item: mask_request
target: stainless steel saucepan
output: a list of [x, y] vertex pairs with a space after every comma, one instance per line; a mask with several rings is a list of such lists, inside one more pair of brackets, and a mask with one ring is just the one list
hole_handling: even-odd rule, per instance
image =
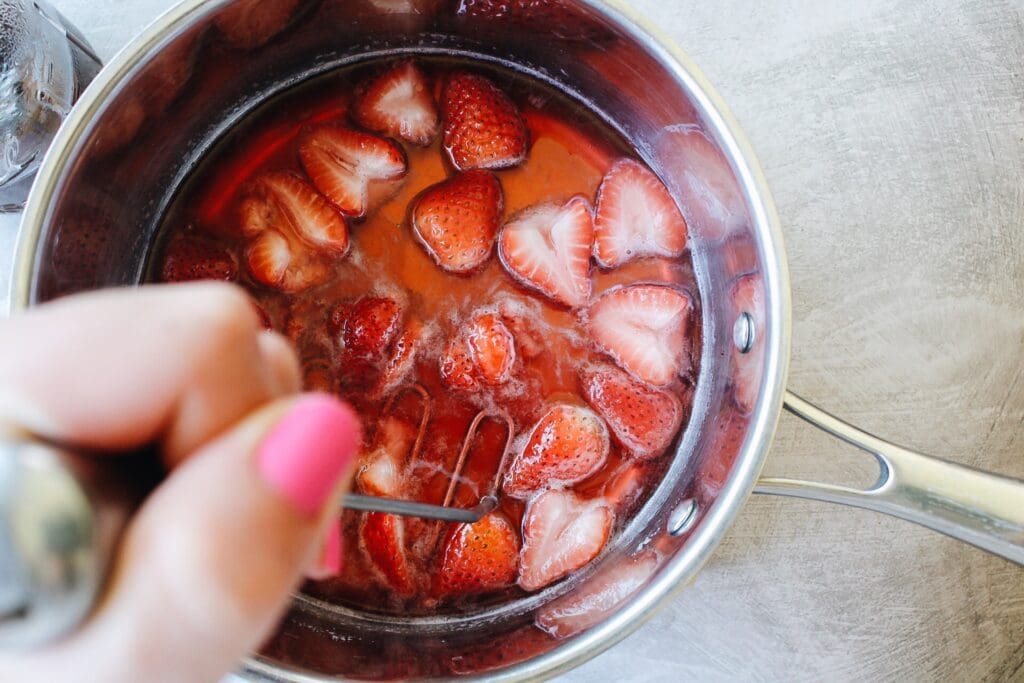
[[[460, 55], [510, 65], [547, 81], [593, 109], [630, 139], [675, 195], [688, 220], [701, 299], [704, 343], [693, 414], [662, 484], [579, 582], [557, 585], [511, 604], [456, 616], [402, 618], [340, 607], [301, 594], [276, 638], [246, 663], [245, 674], [256, 680], [319, 681], [342, 677], [378, 679], [484, 675], [501, 681], [550, 676], [579, 664], [626, 636], [697, 574], [751, 492], [796, 496], [862, 507], [913, 521], [1024, 564], [1024, 484], [902, 448], [858, 430], [785, 391], [791, 336], [789, 283], [778, 220], [758, 162], [726, 107], [690, 60], [618, 1], [579, 0], [485, 3], [475, 0], [185, 0], [154, 23], [100, 73], [66, 120], [43, 163], [24, 213], [13, 284], [16, 311], [80, 290], [140, 283], [163, 214], [176, 190], [214, 142], [266, 98], [338, 66], [384, 54], [421, 53]], [[783, 408], [873, 455], [881, 471], [874, 487], [860, 489], [786, 479], [758, 479]], [[103, 557], [86, 523], [78, 559], [95, 569]], [[0, 615], [0, 630], [27, 615]], [[501, 6], [501, 11], [481, 12], [483, 5]]]

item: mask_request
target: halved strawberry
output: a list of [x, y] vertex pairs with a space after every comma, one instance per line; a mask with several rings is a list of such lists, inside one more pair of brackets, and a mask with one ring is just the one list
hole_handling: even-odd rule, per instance
[[655, 386], [668, 385], [684, 368], [685, 354], [688, 347], [687, 332], [691, 307], [690, 298], [686, 293], [668, 286], [640, 284], [614, 288], [605, 293], [590, 307], [588, 315], [591, 336], [598, 348], [612, 357], [619, 365], [639, 379]]
[[623, 159], [616, 162], [605, 176], [599, 189], [594, 221], [595, 236], [594, 254], [599, 264], [606, 268], [613, 268], [644, 256], [678, 257], [684, 252], [687, 241], [687, 226], [684, 218], [665, 186], [648, 168], [631, 159]]
[[386, 353], [401, 330], [403, 313], [402, 307], [391, 298], [365, 297], [354, 304], [348, 312], [341, 336], [346, 351], [354, 356], [364, 358], [382, 358]]
[[416, 588], [412, 568], [406, 555], [404, 521], [400, 516], [381, 513], [366, 513], [359, 527], [360, 544], [383, 585], [400, 596], [411, 596]]
[[161, 270], [161, 281], [171, 283], [198, 280], [214, 280], [235, 281], [238, 275], [238, 266], [232, 254], [225, 249], [205, 240], [192, 237], [186, 237], [173, 240], [166, 249]]
[[439, 596], [467, 595], [489, 592], [511, 586], [515, 581], [519, 566], [520, 541], [517, 533], [507, 518], [500, 513], [492, 513], [473, 524], [460, 524], [453, 526], [446, 536], [442, 549], [440, 563], [435, 580], [434, 593]]
[[528, 130], [516, 106], [505, 93], [485, 77], [467, 73], [456, 73], [449, 77], [442, 94], [442, 110], [444, 122], [443, 145], [456, 169], [465, 170], [477, 168], [502, 169], [520, 164], [526, 157], [529, 138]]
[[515, 340], [501, 319], [493, 313], [485, 313], [473, 316], [452, 339], [442, 354], [440, 368], [442, 377], [452, 388], [467, 389], [475, 387], [478, 381], [491, 385], [502, 384], [510, 379], [515, 360]]
[[599, 554], [608, 540], [614, 520], [612, 508], [602, 499], [584, 501], [572, 492], [564, 490], [549, 490], [534, 498], [527, 507], [523, 521], [523, 543], [518, 584], [526, 591], [535, 591], [584, 566]]
[[489, 172], [477, 170], [458, 174], [429, 188], [417, 199], [412, 211], [412, 224], [416, 237], [434, 261], [444, 270], [457, 273], [469, 273], [480, 267], [491, 255], [503, 206], [502, 188], [497, 178]]
[[763, 350], [766, 336], [765, 317], [765, 303], [762, 279], [757, 273], [738, 278], [731, 288], [731, 298], [737, 315], [744, 313], [750, 314], [750, 326], [753, 337], [748, 349], [744, 351], [732, 344], [733, 372], [732, 384], [736, 403], [744, 413], [749, 413], [755, 405], [760, 389], [764, 361]]
[[536, 424], [523, 450], [514, 458], [504, 478], [503, 493], [516, 497], [524, 498], [541, 489], [569, 486], [589, 477], [604, 465], [609, 451], [609, 436], [606, 426], [600, 417], [587, 408], [571, 405], [555, 405]]
[[242, 229], [244, 234], [252, 236], [268, 228], [276, 229], [288, 236], [294, 236], [310, 247], [342, 256], [346, 254], [350, 245], [347, 223], [321, 195], [295, 174], [279, 171], [266, 173], [260, 176], [250, 185], [248, 198], [242, 204]]
[[499, 256], [507, 271], [522, 284], [538, 291], [556, 301], [571, 307], [578, 307], [587, 303], [591, 294], [590, 263], [594, 232], [590, 203], [584, 198], [577, 195], [563, 205], [544, 203], [525, 210], [506, 223], [502, 229], [499, 241]]
[[395, 342], [392, 354], [384, 366], [378, 385], [376, 393], [379, 396], [385, 396], [404, 382], [409, 373], [413, 370], [419, 348], [423, 341], [424, 329], [422, 322], [416, 318], [409, 318], [402, 333]]
[[289, 293], [296, 293], [323, 282], [330, 276], [330, 268], [324, 260], [290, 241], [279, 231], [272, 229], [265, 229], [249, 245], [246, 251], [247, 262], [250, 272], [256, 281]]
[[670, 391], [653, 388], [614, 366], [604, 364], [586, 373], [583, 380], [585, 396], [590, 404], [602, 416], [621, 445], [636, 458], [647, 459], [661, 455], [670, 444], [678, 431], [683, 417], [683, 406], [678, 396]]
[[416, 436], [415, 430], [406, 422], [394, 417], [386, 417], [381, 420], [374, 437], [374, 445], [372, 450], [363, 456], [361, 466], [356, 476], [356, 486], [362, 491], [370, 495], [386, 497], [397, 497], [401, 495], [405, 477], [405, 467], [407, 458]]
[[439, 121], [430, 86], [424, 73], [411, 61], [402, 61], [364, 84], [357, 93], [351, 112], [354, 120], [364, 128], [393, 137], [400, 138], [417, 145], [426, 146], [432, 142], [439, 130]]
[[654, 551], [648, 550], [628, 560], [609, 564], [587, 580], [581, 588], [545, 606], [538, 614], [536, 620], [537, 626], [555, 638], [562, 639], [576, 634], [601, 622], [645, 584], [654, 573], [658, 565], [658, 557]]
[[407, 170], [405, 155], [401, 149], [388, 140], [373, 135], [334, 125], [320, 125], [305, 132], [301, 137], [299, 151], [303, 167], [317, 188], [346, 215], [360, 217], [365, 215], [370, 203], [370, 190], [403, 177]]

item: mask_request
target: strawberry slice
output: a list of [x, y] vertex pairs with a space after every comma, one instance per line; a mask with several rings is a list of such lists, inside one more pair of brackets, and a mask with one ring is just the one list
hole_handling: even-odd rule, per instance
[[400, 332], [402, 326], [403, 308], [391, 298], [365, 297], [354, 304], [348, 312], [341, 335], [341, 339], [345, 349], [352, 355], [362, 358], [380, 358], [384, 356]]
[[510, 379], [515, 361], [515, 340], [499, 316], [491, 313], [474, 315], [450, 342], [441, 358], [440, 367], [441, 377], [454, 389], [469, 389], [477, 386], [478, 381], [490, 385], [501, 385]]
[[360, 544], [382, 584], [398, 595], [408, 597], [414, 593], [416, 588], [412, 568], [406, 555], [404, 521], [400, 516], [381, 513], [367, 513], [360, 524], [359, 531]]
[[494, 169], [508, 168], [522, 163], [526, 157], [529, 137], [528, 130], [516, 106], [505, 93], [485, 77], [467, 73], [456, 73], [449, 78], [443, 90], [441, 104], [444, 122], [443, 145], [456, 169], [465, 170], [477, 168]]
[[744, 353], [734, 344], [732, 345], [734, 398], [739, 408], [745, 413], [751, 412], [756, 403], [760, 388], [763, 371], [764, 355], [763, 351], [766, 333], [765, 320], [765, 303], [762, 280], [758, 274], [750, 274], [737, 279], [731, 289], [731, 296], [736, 314], [749, 313], [752, 323], [753, 339], [749, 349]]
[[512, 462], [504, 479], [503, 490], [507, 495], [524, 498], [541, 489], [569, 486], [587, 478], [603, 466], [609, 453], [609, 435], [604, 422], [592, 411], [586, 408], [572, 405], [555, 405], [536, 424], [525, 446]]
[[349, 233], [347, 223], [322, 196], [295, 174], [288, 172], [271, 172], [262, 175], [253, 182], [248, 197], [242, 204], [243, 233], [252, 236], [270, 227], [290, 236], [294, 236], [310, 247], [342, 256], [349, 250]]
[[566, 638], [581, 632], [604, 620], [647, 582], [657, 569], [658, 557], [654, 551], [648, 550], [627, 561], [613, 563], [599, 571], [578, 590], [545, 606], [538, 614], [535, 622], [538, 627], [557, 639]]
[[161, 281], [170, 283], [200, 280], [214, 280], [235, 281], [238, 275], [238, 266], [232, 254], [225, 249], [205, 240], [190, 237], [173, 240], [166, 249], [161, 270]]
[[588, 315], [591, 336], [598, 348], [613, 358], [617, 364], [644, 382], [657, 386], [668, 385], [683, 369], [687, 344], [687, 331], [691, 307], [689, 295], [667, 286], [639, 284], [614, 288], [605, 293], [590, 307]]
[[490, 172], [477, 170], [456, 175], [427, 189], [414, 204], [412, 222], [415, 235], [430, 257], [445, 271], [463, 274], [476, 270], [490, 258], [503, 205], [503, 193], [498, 179]]
[[670, 444], [678, 431], [683, 417], [683, 405], [676, 394], [666, 390], [656, 389], [636, 380], [627, 373], [611, 365], [604, 364], [587, 373], [584, 378], [584, 392], [588, 402], [604, 419], [623, 448], [639, 459], [648, 459], [661, 455]]
[[473, 524], [459, 524], [452, 527], [444, 541], [439, 568], [435, 580], [434, 593], [439, 596], [467, 595], [490, 592], [511, 586], [515, 581], [519, 566], [520, 542], [518, 534], [506, 517], [499, 513], [492, 513]]
[[386, 497], [395, 497], [401, 494], [404, 481], [405, 461], [415, 439], [416, 432], [409, 424], [394, 417], [386, 417], [381, 420], [375, 435], [375, 448], [362, 458], [362, 465], [356, 476], [357, 488], [370, 495]]
[[405, 140], [416, 145], [427, 146], [433, 141], [439, 131], [439, 121], [430, 86], [424, 73], [412, 61], [403, 61], [391, 67], [362, 86], [358, 92], [352, 108], [352, 116], [356, 123], [369, 130]]
[[562, 206], [552, 203], [544, 203], [525, 210], [506, 223], [499, 238], [499, 256], [507, 271], [524, 286], [538, 291], [555, 301], [570, 307], [578, 307], [587, 303], [591, 294], [590, 259], [593, 243], [594, 230], [590, 205], [584, 197], [575, 196]]
[[370, 189], [390, 188], [391, 182], [403, 177], [407, 170], [405, 155], [401, 149], [386, 139], [335, 125], [321, 125], [306, 131], [300, 139], [299, 154], [303, 166], [316, 188], [346, 215], [360, 218], [366, 214], [370, 200]]
[[381, 375], [376, 393], [377, 396], [385, 396], [402, 384], [414, 368], [417, 354], [424, 338], [424, 326], [418, 318], [410, 318], [401, 334], [395, 342], [392, 355], [386, 363]]
[[321, 283], [328, 279], [331, 273], [329, 266], [321, 259], [289, 241], [282, 233], [272, 229], [267, 229], [258, 235], [250, 244], [246, 251], [247, 264], [254, 279], [266, 285], [288, 293], [296, 293]]
[[526, 591], [536, 591], [586, 565], [600, 553], [609, 538], [614, 519], [612, 508], [601, 498], [586, 502], [568, 490], [549, 490], [534, 498], [528, 506], [523, 518], [523, 542], [518, 583]]
[[594, 223], [595, 235], [594, 254], [599, 264], [606, 268], [614, 268], [637, 258], [648, 256], [677, 257], [684, 252], [687, 242], [687, 226], [684, 218], [665, 186], [648, 168], [631, 159], [623, 159], [616, 162], [604, 177], [598, 192]]

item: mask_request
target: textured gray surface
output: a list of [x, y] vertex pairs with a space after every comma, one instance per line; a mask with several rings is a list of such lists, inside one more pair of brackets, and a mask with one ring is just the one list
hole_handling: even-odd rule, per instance
[[[1019, 3], [994, 0], [840, 0], [635, 1], [635, 5], [689, 52], [732, 106], [761, 158], [782, 217], [792, 273], [795, 329], [790, 388], [866, 429], [959, 461], [1024, 478], [1024, 69], [1024, 10]], [[1024, 570], [932, 533], [866, 512], [782, 499], [752, 499], [697, 582], [630, 639], [565, 678], [576, 682], [714, 680], [1024, 680]], [[766, 472], [822, 477], [830, 481], [865, 481], [873, 476], [866, 460], [784, 416]], [[56, 0], [106, 58], [171, 0]], [[5, 271], [13, 225], [0, 221], [0, 267]]]

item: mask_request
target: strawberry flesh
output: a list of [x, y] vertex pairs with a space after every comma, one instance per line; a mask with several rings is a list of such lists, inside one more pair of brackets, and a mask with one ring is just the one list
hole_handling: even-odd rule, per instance
[[357, 124], [372, 131], [392, 137], [399, 138], [420, 146], [428, 146], [439, 132], [438, 115], [427, 79], [422, 70], [409, 60], [395, 65], [364, 84], [358, 93], [352, 108], [352, 116]]
[[408, 166], [403, 151], [388, 140], [373, 135], [334, 125], [321, 125], [306, 131], [300, 141], [299, 154], [303, 167], [318, 190], [346, 215], [363, 218], [368, 210], [371, 190], [379, 188], [382, 184], [387, 187], [405, 175]]
[[569, 486], [586, 479], [603, 466], [609, 453], [609, 435], [603, 420], [590, 409], [572, 405], [558, 405], [551, 408], [536, 424], [525, 446], [512, 462], [504, 479], [503, 490], [506, 495], [524, 498], [541, 489]]
[[524, 286], [536, 290], [555, 301], [570, 307], [578, 307], [586, 304], [591, 296], [590, 259], [593, 246], [594, 229], [590, 205], [586, 199], [578, 196], [569, 200], [566, 204], [544, 203], [525, 210], [506, 223], [499, 238], [499, 256], [507, 271]]
[[518, 165], [526, 159], [529, 137], [528, 130], [516, 106], [505, 93], [485, 77], [464, 72], [451, 75], [445, 85], [442, 95], [442, 110], [444, 125], [443, 147], [458, 170], [481, 169], [503, 169]]
[[452, 527], [444, 542], [439, 566], [435, 580], [435, 594], [439, 596], [476, 594], [490, 592], [511, 586], [515, 582], [519, 567], [520, 542], [518, 534], [506, 517], [499, 513], [492, 513], [473, 524], [459, 524]]
[[168, 283], [201, 280], [211, 280], [234, 281], [238, 276], [238, 266], [230, 252], [205, 240], [187, 237], [173, 240], [167, 247], [161, 271], [161, 280]]
[[678, 257], [684, 252], [687, 242], [687, 225], [678, 207], [661, 181], [646, 167], [631, 159], [622, 159], [615, 163], [605, 176], [599, 189], [594, 221], [595, 236], [594, 255], [599, 264], [606, 268], [615, 268], [635, 259], [647, 256]]
[[691, 307], [689, 295], [669, 286], [640, 284], [618, 287], [605, 293], [588, 310], [590, 335], [598, 348], [613, 358], [617, 364], [642, 381], [655, 386], [665, 386], [683, 371], [688, 346], [687, 331]]
[[451, 388], [466, 390], [477, 387], [481, 383], [494, 386], [503, 384], [510, 379], [516, 358], [514, 338], [500, 317], [491, 313], [484, 313], [473, 316], [449, 342], [440, 360], [440, 371], [442, 378]]
[[489, 259], [492, 252], [503, 204], [503, 193], [498, 179], [490, 172], [477, 170], [458, 174], [426, 190], [415, 203], [412, 215], [412, 223], [415, 235], [430, 257], [443, 269], [450, 272], [465, 274], [475, 271]]
[[534, 498], [527, 507], [523, 521], [523, 542], [518, 583], [526, 591], [536, 591], [582, 567], [595, 558], [604, 547], [609, 537], [614, 520], [612, 508], [602, 499], [584, 501], [572, 492], [563, 490], [549, 490]]
[[611, 365], [603, 365], [588, 373], [584, 378], [584, 392], [588, 402], [604, 419], [619, 443], [637, 459], [649, 459], [662, 454], [668, 447], [679, 430], [683, 417], [683, 406], [676, 393], [651, 387], [635, 379], [627, 373]]

